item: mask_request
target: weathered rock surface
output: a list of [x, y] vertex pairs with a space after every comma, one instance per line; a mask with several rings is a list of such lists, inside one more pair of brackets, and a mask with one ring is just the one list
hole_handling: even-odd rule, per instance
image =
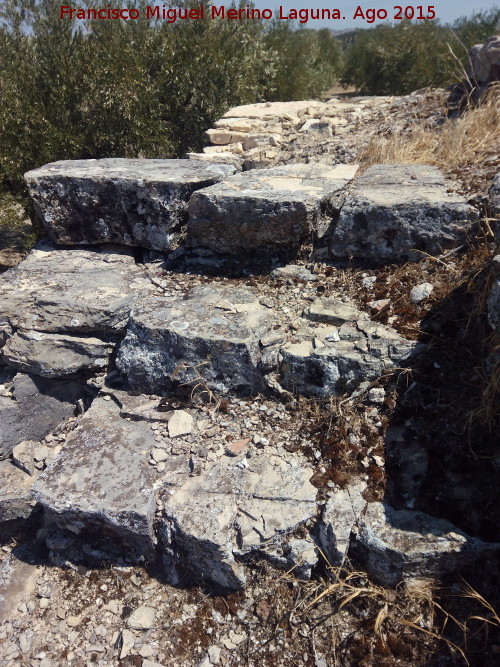
[[34, 457], [35, 447], [38, 443], [31, 441], [23, 441], [14, 447], [12, 453], [12, 463], [29, 475], [32, 476], [35, 469], [35, 461]]
[[325, 104], [316, 100], [304, 100], [300, 101], [278, 102], [268, 102], [253, 104], [242, 105], [234, 107], [224, 114], [223, 119], [238, 119], [240, 123], [245, 119], [253, 119], [284, 118], [290, 114], [295, 115], [298, 119], [298, 114], [305, 112], [310, 109], [315, 110], [321, 108], [326, 108]]
[[114, 158], [113, 159], [61, 161], [48, 164], [24, 175], [38, 215], [53, 240], [60, 244], [90, 244], [115, 243], [167, 251], [171, 244], [171, 237], [186, 220], [187, 203], [193, 191], [216, 183], [235, 171], [232, 165], [212, 164], [190, 160], [137, 160]]
[[7, 458], [17, 444], [29, 440], [38, 441], [42, 439], [64, 420], [74, 415], [75, 405], [78, 400], [89, 396], [85, 386], [75, 382], [52, 382], [35, 376], [31, 377], [19, 373], [14, 379], [13, 397], [0, 397], [0, 421], [2, 426], [0, 430], [0, 459]]
[[62, 249], [49, 242], [40, 242], [20, 265], [0, 275], [0, 289], [2, 296], [0, 314], [16, 329], [51, 332], [92, 333], [120, 333], [126, 325], [134, 300], [153, 290], [140, 267], [136, 265], [132, 253], [121, 248], [71, 249]]
[[0, 461], [0, 522], [22, 519], [29, 517], [33, 509], [31, 490], [33, 483], [32, 477], [14, 465], [9, 461]]
[[411, 356], [421, 350], [419, 345], [400, 336], [394, 329], [371, 321], [354, 306], [335, 299], [320, 299], [313, 303], [304, 314], [313, 320], [308, 326], [302, 326], [297, 333], [298, 342], [288, 342], [279, 349], [282, 359], [280, 370], [283, 385], [286, 389], [304, 394], [325, 397], [338, 394], [353, 389], [362, 381], [371, 380], [382, 375], [385, 370], [399, 367]]
[[482, 44], [477, 44], [472, 47], [469, 52], [469, 56], [468, 75], [480, 85], [485, 85], [500, 80], [500, 35], [495, 35], [490, 37]]
[[447, 521], [435, 518], [417, 511], [396, 510], [382, 503], [370, 503], [360, 519], [355, 546], [356, 552], [361, 555], [368, 573], [376, 580], [384, 585], [395, 586], [401, 581], [408, 578], [431, 577], [448, 572], [480, 557], [484, 559], [489, 554], [500, 551], [500, 544], [487, 544], [478, 539], [470, 537]]
[[307, 319], [327, 324], [332, 324], [340, 326], [347, 322], [354, 322], [358, 320], [365, 320], [369, 319], [367, 313], [361, 311], [353, 304], [331, 297], [326, 297], [314, 301], [309, 307], [304, 310], [304, 315]]
[[164, 299], [144, 300], [133, 312], [126, 336], [119, 348], [116, 365], [124, 372], [133, 388], [149, 392], [163, 393], [171, 387], [173, 382], [190, 383], [206, 382], [208, 387], [222, 393], [231, 392], [249, 395], [262, 389], [263, 383], [259, 368], [260, 356], [259, 339], [268, 331], [267, 312], [250, 290], [219, 287], [200, 287], [191, 291], [186, 300], [176, 299]]
[[248, 460], [242, 455], [237, 458], [228, 456], [198, 477], [193, 477], [171, 495], [164, 497], [164, 532], [167, 542], [172, 542], [183, 552], [190, 566], [198, 575], [223, 587], [239, 588], [245, 584], [245, 575], [242, 567], [235, 559], [235, 555], [243, 555], [281, 541], [283, 537], [316, 515], [316, 490], [309, 481], [313, 472], [300, 457], [290, 457], [289, 461], [276, 456], [269, 457], [264, 453]]
[[189, 203], [188, 244], [192, 247], [204, 247], [220, 253], [235, 254], [268, 249], [290, 251], [296, 250], [303, 241], [316, 234], [321, 234], [329, 224], [324, 218], [324, 209], [328, 207], [331, 198], [337, 194], [355, 174], [356, 166], [340, 165], [333, 167], [318, 164], [312, 165], [295, 164], [276, 168], [255, 170], [235, 175], [216, 185], [193, 194]]
[[339, 489], [332, 493], [323, 510], [318, 529], [318, 537], [320, 545], [330, 565], [335, 566], [342, 566], [349, 548], [351, 533], [361, 514], [367, 504], [362, 495], [366, 488], [366, 483], [359, 482], [344, 489]]
[[420, 260], [423, 252], [434, 255], [463, 242], [474, 221], [477, 217], [477, 213], [462, 196], [453, 191], [454, 184], [446, 179], [438, 168], [426, 165], [372, 165], [355, 181], [340, 212], [339, 220], [333, 226], [330, 249], [334, 257], [354, 257], [389, 261]]
[[24, 332], [19, 330], [7, 343], [3, 349], [3, 357], [7, 364], [28, 373], [32, 373], [51, 378], [59, 378], [75, 375], [82, 371], [88, 372], [101, 370], [107, 365], [109, 356], [113, 349], [113, 345], [94, 337], [88, 336], [79, 336], [32, 331]]
[[133, 550], [138, 555], [150, 555], [154, 544], [153, 523], [156, 504], [153, 488], [154, 472], [148, 464], [147, 454], [155, 443], [152, 429], [145, 421], [128, 421], [119, 417], [119, 407], [113, 402], [97, 398], [90, 409], [80, 420], [78, 428], [70, 434], [59, 456], [41, 475], [34, 487], [34, 496], [60, 528], [77, 534], [84, 531], [92, 535], [100, 535], [118, 539]]
[[126, 326], [131, 309], [135, 300], [157, 292], [135, 261], [131, 253], [120, 248], [91, 250], [85, 249], [58, 249], [51, 243], [41, 242], [20, 265], [0, 276], [0, 318], [6, 325], [2, 327], [4, 343], [2, 354], [5, 362], [18, 369], [48, 377], [64, 377], [78, 373], [99, 370], [106, 366], [114, 344]]

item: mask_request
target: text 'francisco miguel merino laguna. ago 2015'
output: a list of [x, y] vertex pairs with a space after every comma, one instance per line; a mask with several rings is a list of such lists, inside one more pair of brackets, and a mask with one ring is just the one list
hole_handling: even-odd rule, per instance
[[[120, 8], [109, 6], [98, 8], [80, 8], [60, 5], [60, 18], [75, 20], [136, 20], [142, 18], [153, 20], [163, 20], [169, 23], [173, 23], [183, 20], [202, 20], [206, 18], [232, 20], [272, 19], [295, 20], [301, 23], [306, 23], [311, 20], [343, 20], [347, 18], [360, 19], [370, 23], [377, 19], [391, 18], [388, 11], [384, 9], [363, 9], [359, 6], [355, 7], [351, 16], [347, 16], [338, 9], [323, 8], [319, 9], [308, 8], [294, 9], [286, 9], [281, 6], [275, 11], [271, 9], [258, 9], [249, 5], [237, 8], [230, 8], [214, 5], [201, 5], [195, 8], [170, 7], [165, 5], [148, 6], [142, 10], [135, 8]], [[435, 18], [434, 6], [413, 6], [405, 7], [395, 6], [392, 20], [405, 19], [427, 20]]]

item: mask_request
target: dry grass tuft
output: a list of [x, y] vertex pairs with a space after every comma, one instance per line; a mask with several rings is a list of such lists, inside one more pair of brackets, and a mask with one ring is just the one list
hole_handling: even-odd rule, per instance
[[447, 171], [453, 171], [482, 161], [498, 154], [500, 150], [500, 85], [492, 88], [480, 106], [476, 108], [471, 107], [458, 119], [445, 119], [441, 126], [436, 127], [434, 120], [416, 120], [411, 127], [390, 135], [374, 137], [360, 156], [360, 161], [363, 166], [384, 163], [407, 163], [430, 164], [440, 167]]

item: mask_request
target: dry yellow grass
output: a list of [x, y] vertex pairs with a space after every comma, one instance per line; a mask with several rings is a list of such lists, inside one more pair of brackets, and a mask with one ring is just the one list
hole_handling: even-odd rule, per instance
[[500, 86], [493, 87], [481, 105], [475, 108], [471, 107], [458, 119], [446, 119], [440, 127], [433, 126], [427, 121], [416, 121], [411, 128], [386, 136], [378, 136], [373, 138], [360, 157], [361, 164], [366, 167], [373, 164], [388, 163], [415, 163], [436, 165], [447, 171], [453, 171], [482, 161], [492, 156], [500, 154]]

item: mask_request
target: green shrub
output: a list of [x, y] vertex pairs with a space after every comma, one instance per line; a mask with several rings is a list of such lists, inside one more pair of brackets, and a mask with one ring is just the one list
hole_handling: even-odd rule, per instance
[[268, 80], [264, 96], [269, 100], [300, 100], [318, 96], [338, 80], [341, 60], [341, 50], [339, 42], [328, 29], [316, 31], [303, 28], [296, 29], [289, 21], [275, 20], [265, 37], [264, 43], [270, 54], [274, 69], [273, 76]]
[[[22, 175], [26, 170], [56, 159], [114, 157], [181, 157], [187, 150], [200, 150], [204, 143], [203, 134], [230, 106], [266, 99], [294, 99], [320, 94], [338, 75], [339, 49], [328, 31], [297, 30], [289, 24], [256, 20], [235, 21], [210, 19], [183, 21], [171, 24], [163, 20], [145, 19], [146, 0], [110, 1], [110, 7], [132, 7], [141, 9], [141, 20], [110, 20], [79, 21], [59, 18], [59, 4], [50, 0], [4, 0], [0, 9], [0, 183], [9, 188], [22, 188]], [[178, 7], [199, 7], [195, 0], [179, 0]], [[78, 7], [103, 7], [99, 0], [89, 0]]]

